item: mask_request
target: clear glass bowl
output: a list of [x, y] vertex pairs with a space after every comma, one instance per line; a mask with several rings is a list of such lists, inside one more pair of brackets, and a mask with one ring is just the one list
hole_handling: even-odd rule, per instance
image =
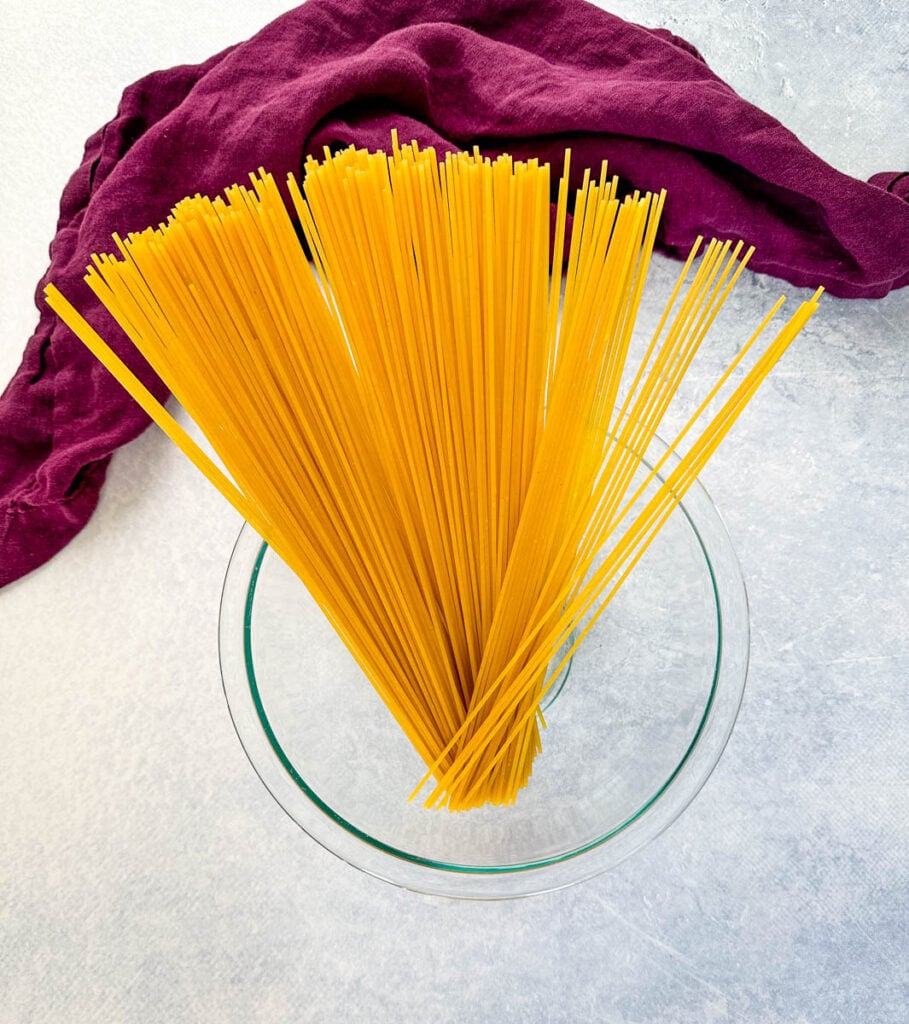
[[[242, 530], [229, 563], [222, 596], [219, 639], [223, 684], [234, 726], [253, 767], [278, 803], [312, 838], [354, 866], [397, 885], [422, 892], [464, 898], [506, 898], [552, 890], [587, 879], [617, 864], [666, 828], [700, 791], [726, 745], [742, 699], [749, 654], [749, 619], [744, 583], [728, 534], [705, 489], [695, 483], [576, 654], [567, 680], [556, 681], [532, 778], [512, 807], [487, 807], [460, 813], [429, 809], [407, 799], [426, 768], [301, 583], [247, 525]], [[656, 444], [647, 459], [659, 458], [666, 448]]]

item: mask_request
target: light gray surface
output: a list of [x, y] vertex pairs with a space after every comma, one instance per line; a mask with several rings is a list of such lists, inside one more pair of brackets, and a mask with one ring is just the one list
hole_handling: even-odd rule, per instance
[[[739, 553], [752, 601], [753, 657], [748, 690], [733, 740], [705, 790], [669, 832], [610, 874], [575, 889], [512, 903], [470, 904], [416, 896], [361, 875], [315, 846], [278, 810], [247, 764], [229, 723], [217, 675], [216, 624], [221, 578], [239, 522], [160, 434], [149, 432], [114, 459], [98, 512], [84, 532], [54, 561], [0, 594], [0, 811], [0, 1022], [368, 1021], [373, 1022], [795, 1022], [891, 1024], [904, 1020], [907, 989], [907, 676], [909, 668], [907, 501], [909, 291], [874, 302], [828, 300], [705, 476]], [[3, 93], [0, 142], [10, 191], [4, 211], [0, 377], [11, 374], [35, 318], [29, 297], [44, 267], [60, 190], [80, 157], [82, 141], [112, 114], [121, 88], [148, 69], [200, 58], [256, 30], [280, 5], [198, 3], [172, 4], [4, 6], [0, 47]], [[909, 167], [907, 17], [895, 2], [809, 4], [623, 0], [610, 6], [616, 13], [687, 36], [740, 92], [779, 117], [833, 165], [856, 176]], [[753, 320], [785, 286], [746, 274], [734, 310]], [[733, 351], [737, 336], [727, 327], [713, 339], [718, 360]], [[659, 261], [655, 293], [674, 269]]]

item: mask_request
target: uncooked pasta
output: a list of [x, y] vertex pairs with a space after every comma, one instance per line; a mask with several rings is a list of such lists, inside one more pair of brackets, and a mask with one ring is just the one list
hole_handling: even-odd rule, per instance
[[545, 163], [463, 152], [444, 155], [394, 140], [390, 155], [352, 148], [306, 161], [302, 187], [291, 174], [283, 188], [263, 169], [214, 200], [198, 195], [178, 202], [165, 224], [115, 240], [118, 254], [94, 256], [85, 279], [210, 443], [224, 469], [214, 463], [63, 296], [49, 285], [47, 301], [157, 423], [300, 577], [425, 762], [428, 773], [417, 789], [428, 805], [458, 810], [512, 802], [529, 779], [544, 724], [540, 708], [548, 687], [613, 597], [783, 352], [817, 307], [820, 290], [764, 342], [759, 342], [783, 302], [775, 304], [669, 446], [679, 461], [642, 470], [642, 461], [707, 332], [751, 256], [740, 242], [695, 243], [655, 330], [638, 357], [631, 341], [666, 194], [624, 194], [604, 163], [597, 175], [585, 172], [570, 204], [569, 155], [557, 184]]

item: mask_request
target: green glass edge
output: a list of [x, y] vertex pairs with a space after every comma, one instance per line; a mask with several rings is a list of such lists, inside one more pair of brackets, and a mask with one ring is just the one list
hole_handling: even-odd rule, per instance
[[244, 612], [244, 657], [250, 691], [260, 723], [275, 754], [293, 781], [318, 808], [350, 834], [383, 852], [402, 860], [422, 866], [454, 873], [483, 875], [511, 873], [538, 869], [562, 863], [588, 852], [604, 844], [638, 820], [659, 800], [681, 771], [697, 744], [705, 726], [715, 698], [720, 671], [723, 629], [719, 594], [713, 567], [701, 537], [683, 503], [679, 501], [677, 505], [685, 516], [699, 544], [708, 568], [717, 614], [717, 640], [714, 675], [704, 712], [692, 739], [679, 763], [661, 787], [633, 814], [603, 836], [566, 853], [532, 862], [493, 866], [448, 864], [403, 851], [367, 834], [339, 815], [314, 792], [298, 772], [284, 751], [272, 728], [261, 699], [252, 659], [252, 609], [258, 577], [269, 545], [263, 541], [251, 574]]

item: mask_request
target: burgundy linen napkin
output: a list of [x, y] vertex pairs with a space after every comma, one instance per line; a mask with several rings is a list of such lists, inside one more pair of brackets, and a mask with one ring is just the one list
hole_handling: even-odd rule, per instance
[[[64, 190], [47, 276], [70, 297], [162, 400], [167, 392], [141, 362], [81, 279], [92, 252], [111, 250], [110, 237], [162, 221], [172, 204], [190, 192], [216, 193], [262, 164], [279, 179], [324, 145], [387, 147], [391, 128], [441, 151], [479, 144], [485, 152], [542, 157], [560, 166], [565, 145], [571, 145], [576, 170], [608, 158], [611, 170], [635, 188], [670, 191], [658, 244], [671, 255], [685, 254], [696, 235], [740, 238], [758, 247], [751, 268], [846, 297], [878, 297], [909, 282], [909, 177], [885, 172], [865, 184], [839, 173], [810, 152], [784, 126], [745, 101], [712, 73], [694, 48], [665, 31], [644, 29], [577, 0], [387, 0], [308, 0], [248, 40], [196, 65], [152, 73], [126, 90], [115, 118], [87, 141], [83, 162]], [[143, 431], [149, 420], [39, 299], [42, 315], [16, 375], [0, 399], [0, 586], [50, 559], [85, 525], [95, 506], [111, 452]]]

